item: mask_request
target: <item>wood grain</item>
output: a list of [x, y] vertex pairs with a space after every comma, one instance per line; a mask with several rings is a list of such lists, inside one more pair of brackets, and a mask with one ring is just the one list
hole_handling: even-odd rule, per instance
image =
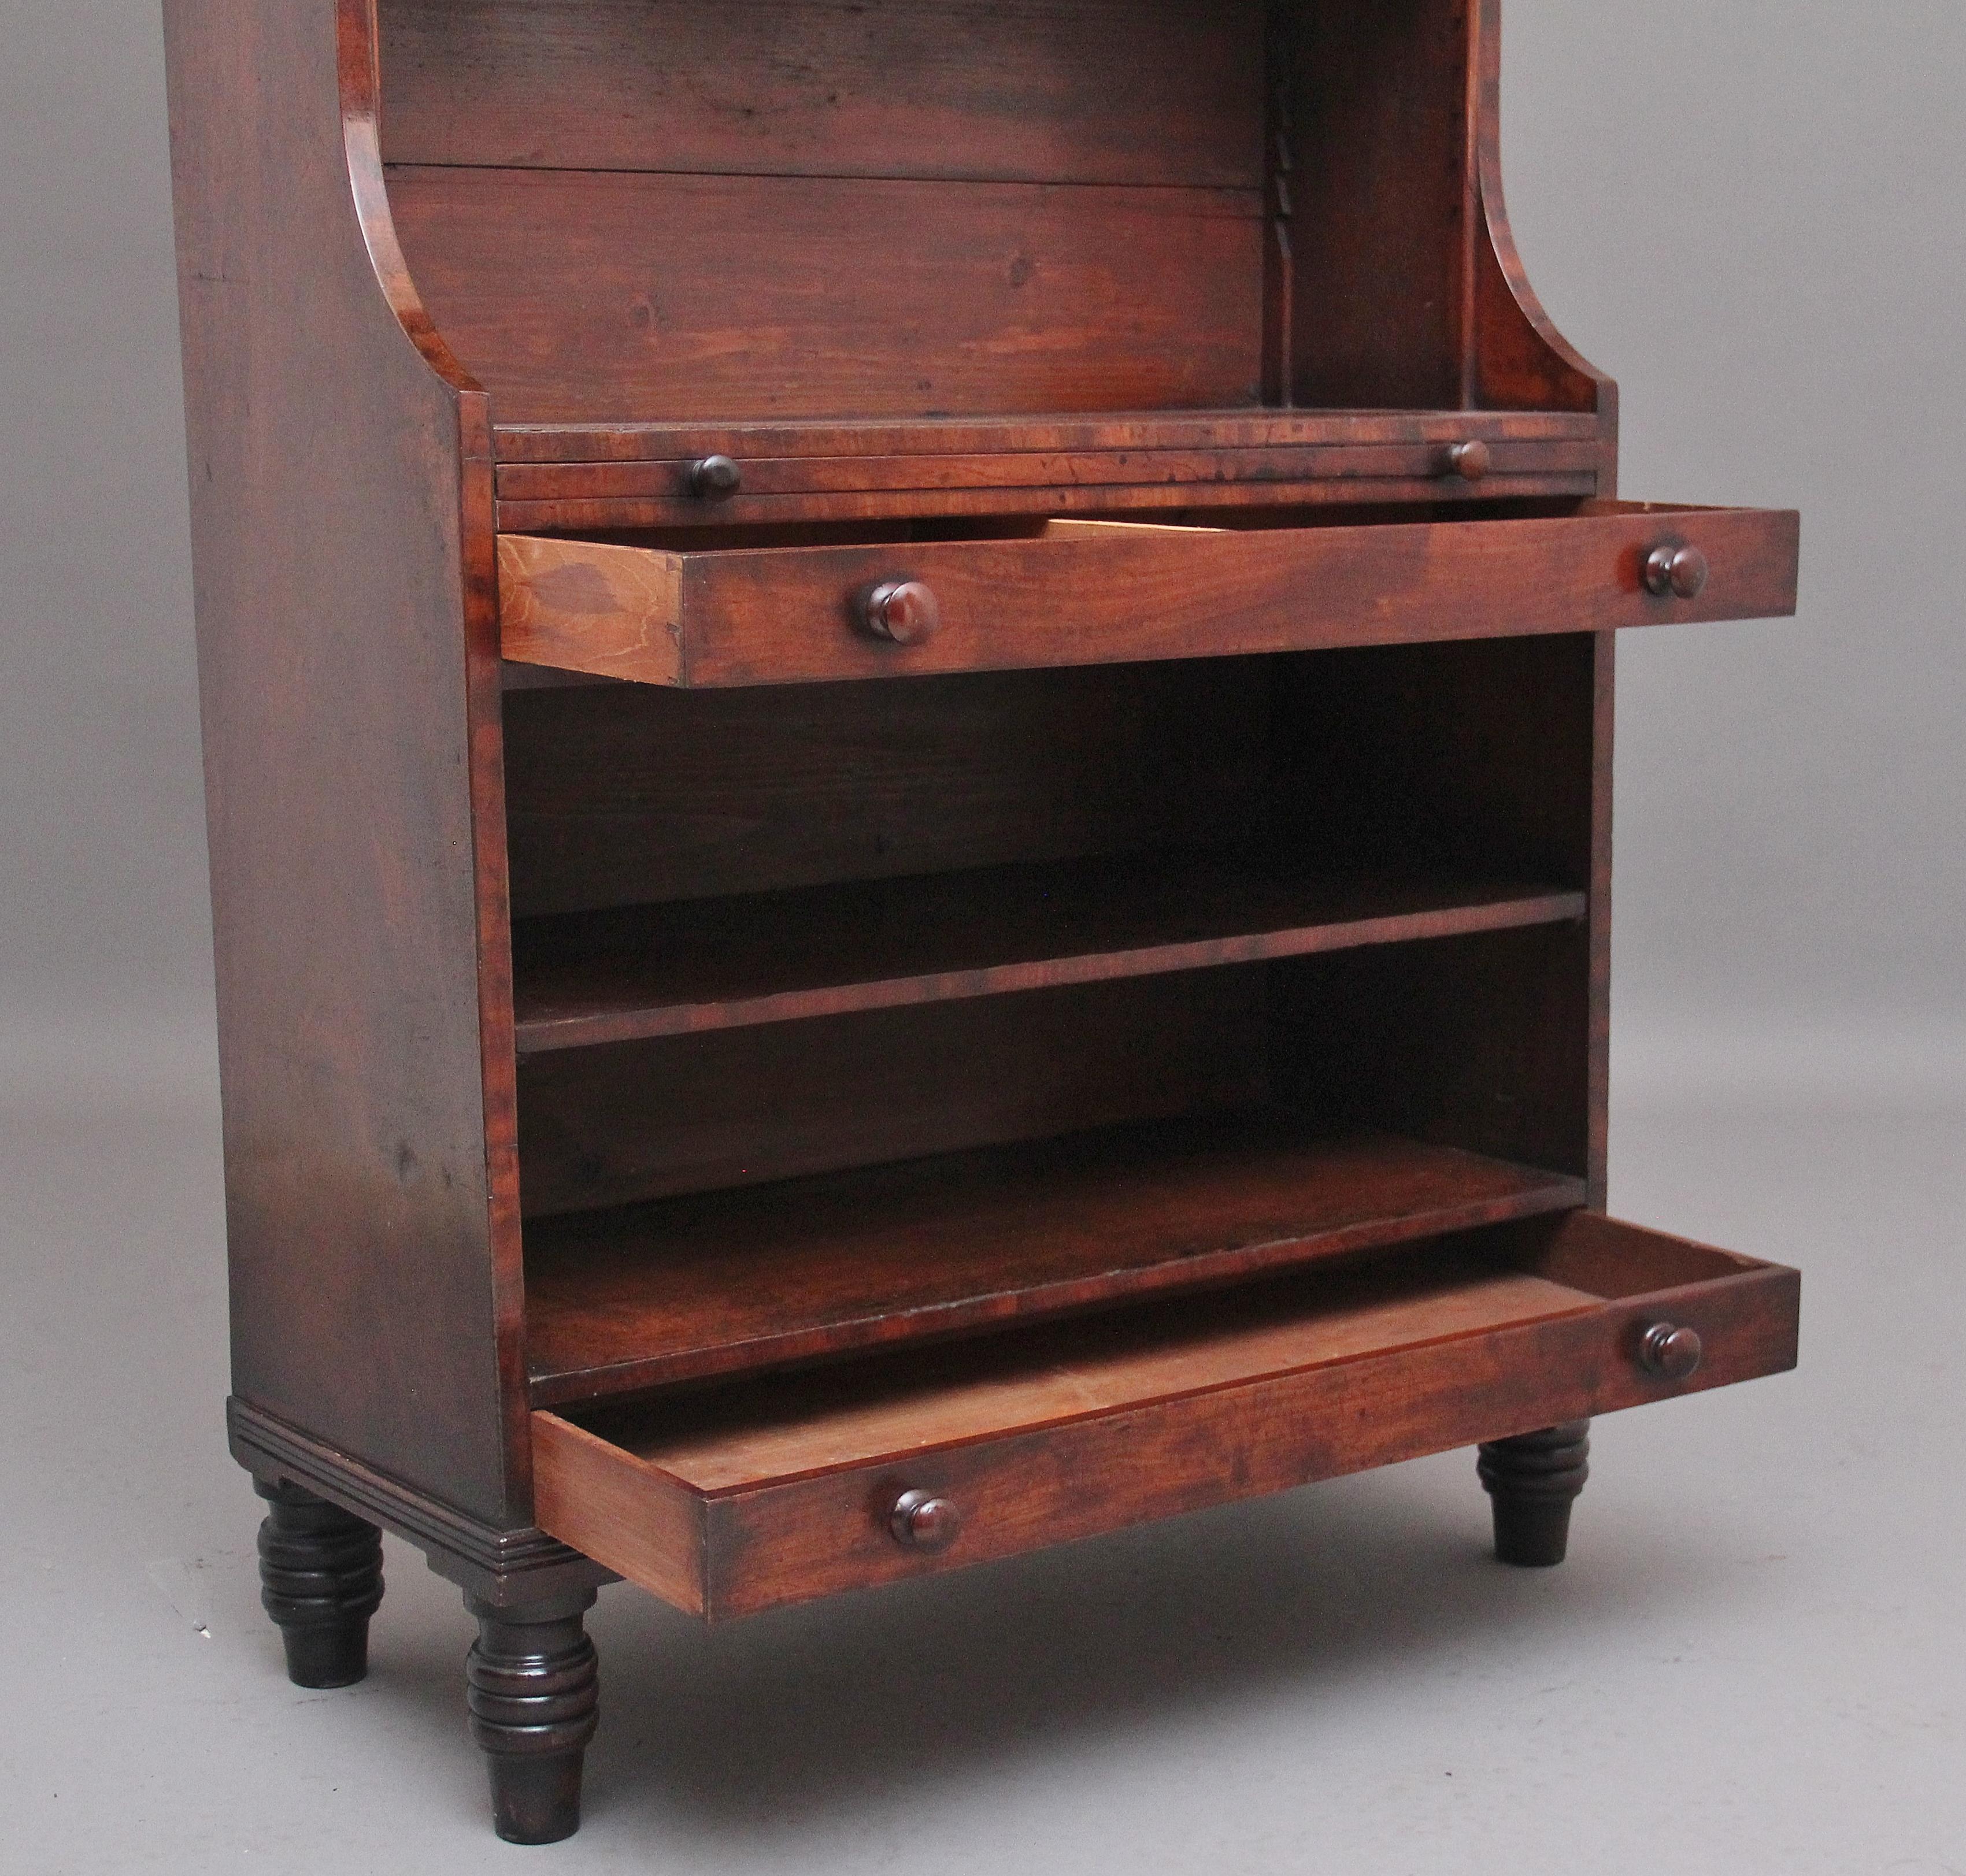
[[530, 1441], [513, 1383], [521, 1368], [488, 408], [417, 302], [392, 235], [378, 159], [369, 8], [259, 0], [169, 0], [166, 13], [227, 1184], [234, 1386], [240, 1396], [346, 1454], [497, 1526], [527, 1526]]
[[[1529, 1221], [1353, 1271], [1304, 1272], [1271, 1283], [960, 1345], [622, 1408], [587, 1420], [586, 1431], [611, 1446], [620, 1495], [632, 1508], [637, 1483], [695, 1494], [699, 1510], [678, 1567], [701, 1572], [688, 1604], [714, 1618], [960, 1565], [1446, 1448], [1508, 1437], [1794, 1366], [1797, 1294], [1794, 1273], [1610, 1222], [1573, 1217]], [[1711, 1355], [1690, 1381], [1661, 1383], [1633, 1358], [1633, 1334], [1663, 1310], [1697, 1327]], [[957, 1504], [965, 1522], [955, 1546], [933, 1556], [894, 1543], [886, 1511], [904, 1489], [928, 1489]], [[572, 1501], [556, 1534], [637, 1579], [648, 1546], [635, 1519], [595, 1516]], [[537, 1416], [542, 1470], [555, 1466], [569, 1424], [544, 1411]], [[1580, 1229], [1597, 1247], [1571, 1247]]]
[[763, 1388], [720, 1390], [669, 1404], [600, 1411], [588, 1423], [696, 1494], [716, 1497], [872, 1464], [905, 1463], [923, 1450], [1029, 1433], [1318, 1366], [1556, 1315], [1589, 1313], [1597, 1300], [1584, 1291], [1536, 1276], [1450, 1258], [1393, 1263], [1357, 1273], [1308, 1274], [1281, 1285], [1192, 1299], [1075, 1326], [1068, 1344], [1062, 1327], [1027, 1334], [1001, 1347], [966, 1343], [945, 1350], [833, 1372], [790, 1376]]
[[[1592, 504], [1573, 516], [1360, 526], [1245, 525], [1181, 533], [1123, 523], [1054, 521], [1039, 538], [666, 553], [619, 607], [556, 633], [558, 647], [577, 635], [587, 648], [564, 667], [654, 683], [709, 686], [785, 683], [1558, 632], [1793, 613], [1799, 526], [1794, 513]], [[925, 581], [940, 600], [943, 627], [930, 642], [904, 648], [875, 639], [855, 625], [855, 598], [880, 581], [898, 578]], [[1641, 577], [1645, 555], [1665, 543], [1698, 545], [1711, 562], [1712, 578], [1697, 599], [1654, 596]], [[527, 616], [539, 601], [508, 565], [505, 603]], [[643, 595], [675, 590], [680, 600], [672, 616], [651, 616]], [[553, 550], [555, 573], [582, 550], [569, 542]], [[617, 580], [615, 549], [594, 563], [601, 578]]]
[[1329, 0], [1292, 9], [1279, 43], [1278, 82], [1289, 101], [1294, 143], [1293, 401], [1311, 407], [1450, 407], [1463, 403], [1461, 281], [1469, 227], [1468, 80], [1471, 25], [1468, 0]]
[[[1594, 497], [1606, 488], [1600, 452], [1593, 452], [1594, 466], [1513, 471], [1476, 486], [1430, 473], [1380, 476], [1320, 474], [1306, 480], [1242, 480], [1209, 467], [1200, 478], [1178, 483], [1153, 481], [894, 490], [864, 490], [733, 497], [728, 524], [783, 525], [815, 522], [879, 523], [884, 533], [897, 521], [1028, 516], [1035, 506], [1049, 515], [1096, 520], [1135, 516], [1155, 524], [1169, 519], [1168, 510], [1226, 522], [1239, 513], [1296, 510], [1300, 522], [1322, 510], [1334, 520], [1361, 520], [1375, 510], [1402, 509], [1420, 516], [1482, 515], [1499, 500], [1540, 504], [1542, 511]], [[499, 502], [499, 526], [511, 533], [618, 534], [701, 526], [702, 502], [685, 504], [670, 496], [605, 496]]]
[[394, 163], [1087, 183], [1195, 184], [1255, 188], [1262, 178], [1262, 21], [1253, 0], [908, 0], [672, 1], [653, 10], [643, 0], [392, 0], [384, 11], [386, 152]]
[[537, 1514], [557, 1527], [603, 1528], [615, 1534], [607, 1546], [624, 1558], [626, 1565], [608, 1565], [687, 1613], [704, 1615], [704, 1576], [700, 1504], [685, 1486], [648, 1471], [631, 1472], [620, 1466], [615, 1449], [575, 1424], [551, 1416], [536, 1414], [533, 1423]]
[[[1115, 512], [1142, 507], [1377, 503], [1465, 504], [1506, 498], [1604, 497], [1615, 492], [1596, 415], [1528, 410], [1292, 411], [1251, 410], [891, 423], [501, 425], [500, 521], [508, 530], [587, 531], [688, 526], [705, 520], [701, 499], [684, 491], [688, 466], [712, 452], [742, 460], [746, 489], [717, 506], [719, 523], [1029, 513], [1035, 504], [1052, 513]], [[1494, 473], [1478, 489], [1447, 473], [1450, 449], [1478, 439], [1490, 449]]]
[[259, 1484], [300, 1484], [417, 1547], [436, 1572], [482, 1599], [524, 1603], [611, 1581], [604, 1569], [533, 1527], [502, 1525], [473, 1517], [428, 1491], [412, 1488], [234, 1396], [227, 1401], [226, 1417], [230, 1453]]
[[1471, 243], [1468, 319], [1471, 333], [1466, 375], [1467, 402], [1487, 407], [1598, 412], [1603, 459], [1600, 498], [1612, 498], [1616, 493], [1618, 387], [1583, 357], [1560, 333], [1530, 285], [1510, 225], [1503, 188], [1500, 153], [1501, 0], [1474, 0], [1478, 32], [1471, 135], [1479, 221]]
[[1512, 638], [1310, 655], [1279, 664], [1271, 813], [1321, 864], [1339, 870], [1363, 865], [1513, 872], [1588, 892], [1588, 922], [1465, 937], [1380, 957], [1362, 950], [1279, 967], [1272, 975], [1271, 1061], [1279, 1094], [1314, 1107], [1334, 1125], [1368, 1124], [1578, 1175], [1601, 1170], [1601, 1107], [1593, 1080], [1608, 983], [1598, 969], [1608, 921], [1609, 697], [1604, 635]]
[[[1791, 611], [1796, 516], [1617, 504], [1617, 390], [1560, 337], [1526, 280], [1500, 184], [1498, 0], [166, 0], [231, 1242], [234, 1451], [275, 1504], [266, 1580], [302, 1680], [359, 1673], [384, 1527], [466, 1585], [482, 1633], [466, 1678], [503, 1836], [542, 1842], [572, 1831], [597, 1680], [580, 1618], [611, 1566], [711, 1618], [901, 1578], [1478, 1441], [1506, 1557], [1554, 1562], [1590, 1416], [1792, 1366], [1796, 1275], [1602, 1218], [1608, 1033], [1613, 642], [1619, 628]], [[1654, 595], [1639, 571], [1658, 552], [1711, 564], [1703, 592]]]
[[1363, 878], [1309, 875], [1277, 856], [1157, 851], [1099, 860], [843, 885], [534, 921], [517, 929], [516, 1036], [521, 1054], [1226, 965], [1584, 918], [1583, 892], [1415, 876]]
[[1172, 450], [1201, 452], [1446, 445], [1475, 437], [1494, 444], [1596, 442], [1601, 433], [1594, 415], [1530, 410], [1468, 410], [1447, 409], [1408, 410], [1237, 410], [1178, 413], [1141, 412], [908, 420], [866, 419], [827, 423], [601, 421], [583, 423], [498, 423], [494, 436], [501, 463], [582, 464], [656, 462], [723, 452], [746, 459], [990, 456], [1023, 454], [1125, 454]]
[[389, 194], [405, 253], [437, 323], [509, 421], [805, 417], [1207, 407], [1259, 401], [1262, 230], [1256, 191], [409, 166], [392, 169]]
[[1257, 832], [1267, 758], [1270, 673], [1259, 662], [1212, 661], [882, 683], [689, 693], [640, 684], [513, 693], [505, 701], [512, 903], [527, 915], [1009, 864], [1039, 864], [1106, 853], [1248, 843]]
[[524, 1208], [529, 1218], [1053, 1134], [1112, 1123], [1255, 1105], [1265, 1095], [1264, 983], [1259, 967], [1130, 980], [756, 1028], [730, 1029], [530, 1058], [519, 1073]]
[[[743, 493], [717, 504], [717, 520], [742, 520], [756, 498], [872, 491], [920, 494], [992, 488], [1235, 484], [1256, 493], [1267, 485], [1362, 480], [1425, 481], [1442, 497], [1448, 444], [1417, 438], [1409, 442], [1197, 449], [972, 452], [955, 455], [917, 452], [894, 455], [752, 458], [743, 464]], [[705, 513], [688, 478], [697, 457], [558, 464], [501, 463], [498, 484], [501, 502], [669, 499], [678, 504], [678, 513], [701, 523]], [[1527, 439], [1492, 446], [1493, 475], [1504, 479], [1484, 494], [1508, 494], [1513, 478], [1595, 471], [1599, 447], [1594, 440]]]
[[545, 1405], [933, 1336], [1169, 1289], [1209, 1286], [1275, 1268], [1575, 1205], [1582, 1194], [1578, 1180], [1381, 1134], [1320, 1141], [1300, 1121], [1278, 1113], [1127, 1129], [550, 1222], [529, 1228], [528, 1305], [534, 1405]]
[[[651, 681], [681, 682], [679, 560], [675, 556], [616, 546], [505, 535], [498, 541], [503, 655], [514, 661], [562, 668], [569, 659], [591, 655], [596, 632], [607, 634], [620, 648], [607, 654], [624, 677], [660, 670], [670, 674]], [[622, 636], [626, 621], [632, 621], [631, 638]]]

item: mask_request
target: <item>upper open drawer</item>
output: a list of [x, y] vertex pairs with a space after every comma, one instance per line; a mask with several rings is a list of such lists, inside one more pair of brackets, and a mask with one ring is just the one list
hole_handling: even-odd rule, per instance
[[1794, 610], [1800, 521], [1794, 513], [1591, 504], [1565, 516], [1326, 526], [1252, 516], [1220, 528], [1054, 520], [1010, 538], [860, 540], [846, 545], [646, 547], [514, 535], [499, 540], [502, 644], [509, 661], [673, 687], [719, 687], [1190, 658], [1776, 616]]

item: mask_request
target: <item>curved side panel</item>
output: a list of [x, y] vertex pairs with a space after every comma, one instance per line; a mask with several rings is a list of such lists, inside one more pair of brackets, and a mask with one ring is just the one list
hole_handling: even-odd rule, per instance
[[399, 243], [385, 184], [380, 148], [381, 77], [379, 60], [379, 35], [375, 0], [337, 0], [339, 95], [345, 150], [358, 222], [379, 285], [404, 333], [439, 378], [459, 393], [479, 393], [482, 388], [459, 364], [431, 318], [414, 282]]
[[1475, 186], [1478, 210], [1474, 237], [1470, 398], [1475, 407], [1553, 409], [1597, 412], [1615, 426], [1616, 386], [1564, 339], [1529, 283], [1509, 223], [1503, 190], [1500, 149], [1500, 0], [1481, 0], [1474, 76]]
[[521, 1401], [517, 1251], [491, 482], [487, 405], [425, 320], [393, 243], [375, 159], [372, 0], [165, 0], [227, 1160], [236, 1393], [330, 1448], [495, 1527], [525, 1523], [530, 1479]]

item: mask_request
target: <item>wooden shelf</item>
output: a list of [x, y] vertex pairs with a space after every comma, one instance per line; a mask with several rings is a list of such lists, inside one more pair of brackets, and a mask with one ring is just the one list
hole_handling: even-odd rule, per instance
[[1547, 885], [1295, 877], [1261, 859], [1218, 854], [1162, 853], [985, 870], [535, 919], [515, 929], [517, 1043], [521, 1054], [1152, 974], [1578, 919], [1587, 915], [1587, 894]]
[[533, 1405], [552, 1405], [1069, 1311], [1116, 1298], [1226, 1282], [1261, 1271], [1583, 1205], [1582, 1180], [1386, 1134], [1317, 1140], [1293, 1116], [1268, 1112], [1124, 1128], [543, 1221], [527, 1226], [527, 1327]]

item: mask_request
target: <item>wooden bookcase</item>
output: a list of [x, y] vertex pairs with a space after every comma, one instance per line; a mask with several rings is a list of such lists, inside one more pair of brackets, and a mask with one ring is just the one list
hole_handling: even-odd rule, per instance
[[961, 1565], [1428, 1452], [1478, 1443], [1505, 1560], [1559, 1561], [1594, 1415], [1793, 1364], [1795, 1274], [1603, 1216], [1614, 634], [1794, 609], [1797, 517], [1620, 501], [1615, 389], [1557, 336], [1523, 278], [1497, 183], [1498, 0], [166, 0], [225, 1109], [234, 1355], [231, 1443], [263, 1493], [266, 1599], [304, 1685], [359, 1678], [388, 1528], [461, 1585], [482, 1625], [467, 1682], [502, 1835], [544, 1842], [573, 1829], [597, 1679], [582, 1614], [614, 1575], [711, 1619]]

